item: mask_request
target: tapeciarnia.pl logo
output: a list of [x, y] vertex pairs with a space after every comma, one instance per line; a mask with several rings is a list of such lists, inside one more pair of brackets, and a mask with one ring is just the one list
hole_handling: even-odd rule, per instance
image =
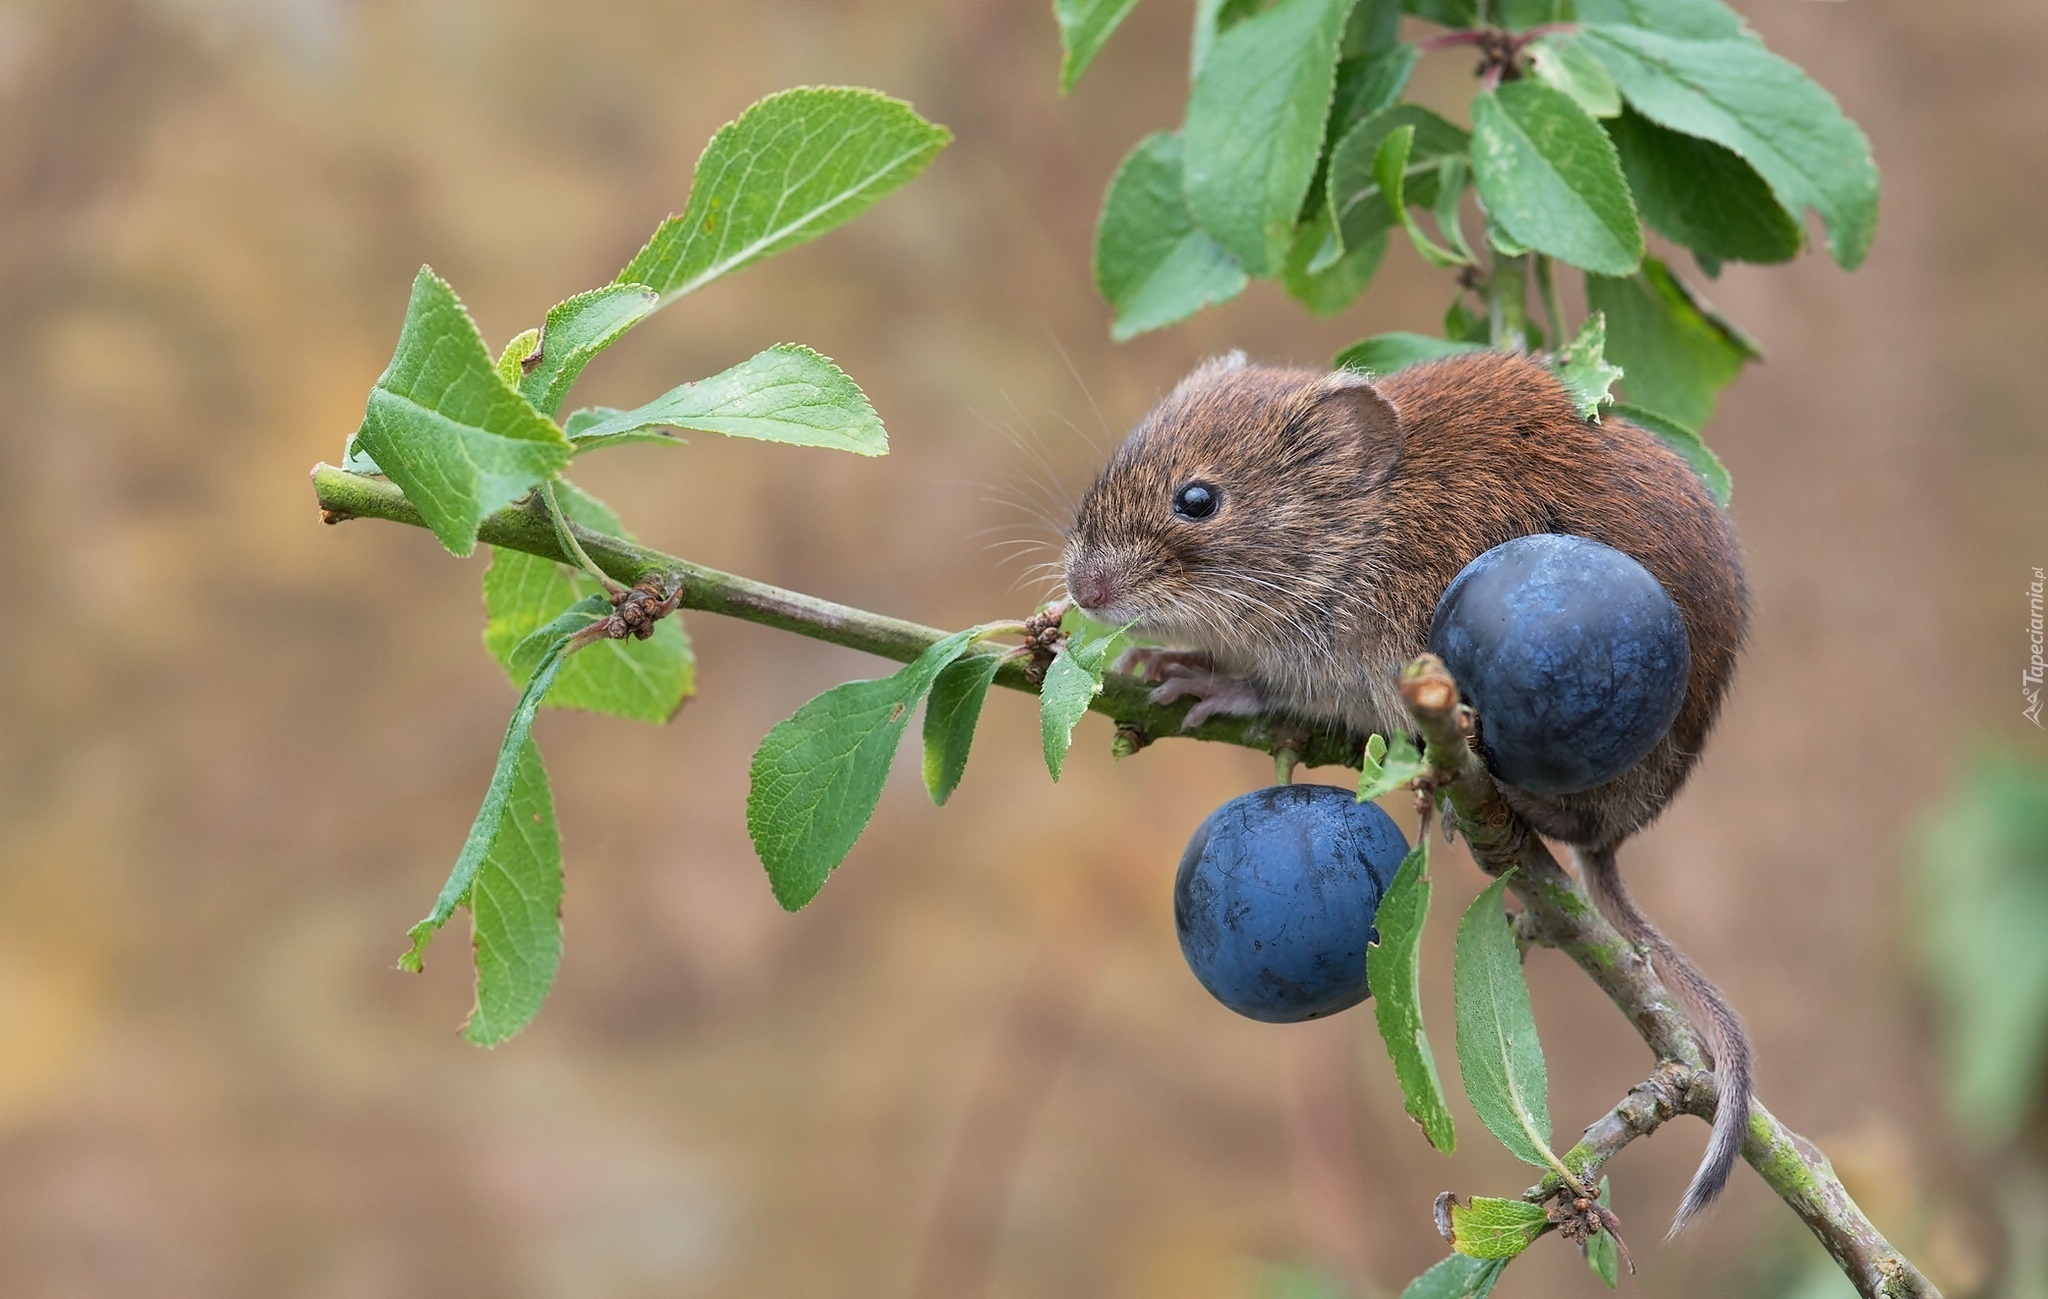
[[2044, 675], [2048, 675], [2048, 662], [2044, 662], [2044, 591], [2048, 591], [2048, 576], [2041, 567], [2033, 567], [2029, 590], [2030, 613], [2028, 623], [2030, 656], [2022, 677], [2023, 696], [2026, 702], [2022, 715], [2042, 728], [2042, 691]]

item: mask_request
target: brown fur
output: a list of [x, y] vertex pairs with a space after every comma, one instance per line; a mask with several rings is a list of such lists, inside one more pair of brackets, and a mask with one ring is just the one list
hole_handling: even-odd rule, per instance
[[[1542, 833], [1578, 848], [1597, 896], [1624, 934], [1650, 948], [1718, 1043], [1739, 1042], [1739, 1077], [1722, 1079], [1730, 1107], [1685, 1211], [1701, 1207], [1724, 1182], [1747, 1108], [1747, 1043], [1717, 990], [1634, 909], [1611, 866], [1614, 846], [1655, 819], [1686, 779], [1715, 720], [1746, 632], [1747, 598], [1739, 551], [1728, 523], [1690, 467], [1654, 436], [1614, 416], [1586, 422], [1550, 371], [1522, 357], [1485, 351], [1419, 364], [1372, 383], [1357, 375], [1250, 366], [1235, 354], [1194, 371], [1124, 442], [1084, 499], [1065, 551], [1069, 591], [1109, 622], [1139, 621], [1141, 630], [1176, 647], [1208, 654], [1221, 674], [1250, 681], [1262, 706], [1364, 734], [1408, 728], [1395, 684], [1401, 666], [1423, 651], [1434, 607], [1450, 580], [1477, 555], [1517, 536], [1556, 531], [1599, 540], [1642, 562], [1674, 598], [1691, 641], [1688, 691], [1673, 727], [1645, 759], [1613, 780], [1584, 792], [1546, 797], [1503, 786], [1510, 803]], [[1175, 517], [1174, 492], [1194, 480], [1221, 492], [1215, 515], [1197, 522]]]

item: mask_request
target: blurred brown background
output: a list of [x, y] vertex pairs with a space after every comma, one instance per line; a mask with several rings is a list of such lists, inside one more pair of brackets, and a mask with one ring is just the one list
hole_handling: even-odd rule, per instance
[[[568, 849], [567, 963], [538, 1025], [490, 1054], [455, 1037], [469, 998], [463, 939], [446, 935], [419, 979], [390, 967], [460, 843], [513, 695], [480, 646], [479, 560], [453, 561], [423, 532], [380, 524], [320, 527], [304, 475], [354, 428], [423, 260], [454, 282], [494, 345], [617, 269], [684, 193], [708, 134], [758, 96], [795, 83], [865, 83], [907, 97], [959, 137], [925, 177], [850, 227], [675, 305], [591, 367], [577, 400], [631, 404], [786, 338], [820, 347], [864, 384], [894, 435], [884, 462], [715, 440], [609, 453], [578, 474], [653, 543], [767, 580], [952, 627], [1030, 607], [981, 530], [1029, 521], [991, 498], [1085, 484], [1099, 449], [1207, 351], [1315, 361], [1370, 331], [1434, 327], [1449, 286], [1402, 251], [1347, 317], [1318, 323], [1266, 286], [1185, 326], [1117, 348], [1087, 274], [1095, 202], [1124, 149], [1180, 114], [1189, 4], [1146, 0], [1071, 100], [1056, 99], [1054, 25], [1041, 0], [547, 4], [538, 0], [47, 0], [0, 5], [0, 533], [6, 545], [0, 660], [0, 1296], [1173, 1296], [1309, 1294], [1274, 1269], [1299, 1264], [1359, 1294], [1389, 1295], [1444, 1251], [1427, 1222], [1435, 1190], [1511, 1193], [1530, 1181], [1460, 1108], [1465, 1150], [1444, 1162], [1409, 1130], [1366, 1014], [1284, 1030], [1232, 1018], [1187, 975], [1171, 932], [1169, 878], [1184, 836], [1214, 804], [1269, 777], [1256, 755], [1169, 743], [1112, 768], [1100, 718], [1085, 722], [1065, 784], [1045, 780], [1027, 700], [994, 700], [962, 792], [934, 811], [905, 767], [843, 872], [802, 915], [776, 909], [743, 830], [746, 757], [773, 720], [874, 661], [750, 626], [693, 618], [703, 692], [668, 729], [560, 713], [541, 721]], [[1687, 795], [1631, 853], [1637, 892], [1746, 1009], [1771, 1106], [1830, 1151], [1878, 1221], [1957, 1294], [1986, 1282], [2001, 1246], [1934, 1096], [1928, 1018], [1901, 950], [1899, 839], [1967, 737], [1987, 729], [2043, 751], [2018, 714], [2028, 570], [2048, 561], [2040, 384], [2048, 279], [2037, 236], [2048, 110], [2048, 12], [2028, 0], [1949, 6], [1754, 0], [1742, 6], [1776, 49], [1812, 69], [1871, 133], [1887, 185], [1876, 251], [1853, 277], [1813, 254], [1788, 269], [1731, 268], [1711, 293], [1771, 354], [1730, 392], [1708, 436], [1731, 467], [1757, 598], [1756, 639], [1719, 739]], [[1647, 1295], [1803, 1294], [1818, 1250], [1746, 1172], [1712, 1220], [1671, 1246], [1656, 1243], [1705, 1135], [1684, 1123], [1629, 1151], [1612, 1170]], [[1561, 1139], [1607, 1108], [1649, 1063], [1623, 1022], [1560, 957], [1530, 961]], [[1444, 858], [1428, 962], [1431, 1023], [1449, 1050], [1448, 932], [1479, 881], [1458, 853]], [[1595, 1292], [1571, 1250], [1547, 1241], [1507, 1275], [1503, 1297]], [[1456, 53], [1427, 61], [1418, 93], [1450, 101], [1470, 72]]]

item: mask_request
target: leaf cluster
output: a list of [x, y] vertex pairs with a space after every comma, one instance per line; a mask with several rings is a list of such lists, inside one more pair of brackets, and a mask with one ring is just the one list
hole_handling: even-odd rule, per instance
[[[686, 382], [630, 411], [598, 407], [559, 413], [583, 367], [650, 314], [725, 275], [817, 236], [852, 218], [923, 169], [950, 138], [901, 102], [862, 88], [804, 88], [768, 97], [716, 132], [699, 160], [685, 211], [664, 221], [614, 282], [570, 297], [547, 309], [542, 326], [516, 336], [495, 358], [450, 285], [424, 266], [415, 280], [396, 348], [345, 451], [348, 468], [391, 478], [451, 554], [469, 554], [485, 517], [517, 501], [550, 515], [570, 554], [579, 555], [574, 529], [629, 537], [613, 511], [562, 476], [575, 457], [625, 443], [679, 443], [678, 429], [879, 456], [888, 450], [884, 427], [858, 385], [827, 358], [800, 344], [780, 343], [707, 378]], [[653, 722], [666, 721], [695, 690], [695, 661], [680, 620], [663, 617], [627, 639], [593, 635], [623, 590], [595, 566], [572, 567], [513, 551], [498, 551], [484, 579], [485, 646], [522, 690], [485, 796], [450, 877], [399, 964], [417, 970], [427, 944], [461, 906], [471, 911], [478, 999], [465, 1031], [479, 1045], [499, 1043], [530, 1022], [551, 986], [560, 958], [561, 851], [544, 766], [530, 730], [543, 703]]]
[[[1604, 351], [1591, 354], [1598, 387], [1583, 389], [1593, 419], [1617, 381], [1636, 421], [1673, 444], [1726, 500], [1728, 477], [1698, 438], [1722, 390], [1760, 350], [1645, 242], [1650, 231], [1687, 250], [1709, 280], [1728, 262], [1780, 263], [1800, 252], [1807, 213], [1818, 215], [1831, 256], [1846, 269], [1863, 261], [1875, 232], [1879, 177], [1866, 137], [1821, 86], [1766, 46], [1722, 0], [1202, 0], [1195, 13], [1189, 94], [1180, 128], [1141, 139], [1108, 184], [1094, 246], [1095, 277], [1119, 339], [1164, 326], [1240, 294], [1252, 279], [1271, 279], [1315, 314], [1339, 314], [1361, 296], [1396, 236], [1432, 266], [1459, 273], [1441, 339], [1406, 333], [1374, 335], [1339, 354], [1337, 364], [1379, 373], [1473, 347], [1541, 348], [1546, 336], [1524, 306], [1533, 276], [1555, 348], [1604, 321]], [[1465, 126], [1403, 98], [1414, 70], [1428, 52], [1483, 55]], [[1135, 3], [1054, 2], [1066, 51], [1060, 87], [1070, 89]], [[1588, 320], [1568, 328], [1554, 285], [1559, 265], [1582, 273]]]

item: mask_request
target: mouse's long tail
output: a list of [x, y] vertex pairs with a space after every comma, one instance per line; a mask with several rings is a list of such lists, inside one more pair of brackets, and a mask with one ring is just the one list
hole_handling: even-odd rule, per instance
[[1752, 1086], [1751, 1050], [1741, 1019], [1716, 985], [1640, 911], [1622, 882], [1612, 850], [1575, 849], [1581, 872], [1599, 908], [1627, 939], [1649, 949], [1654, 965], [1685, 1004], [1696, 1026], [1708, 1038], [1719, 1086], [1719, 1102], [1707, 1151], [1684, 1196], [1670, 1231], [1674, 1235], [1721, 1194], [1742, 1148], [1748, 1124]]

